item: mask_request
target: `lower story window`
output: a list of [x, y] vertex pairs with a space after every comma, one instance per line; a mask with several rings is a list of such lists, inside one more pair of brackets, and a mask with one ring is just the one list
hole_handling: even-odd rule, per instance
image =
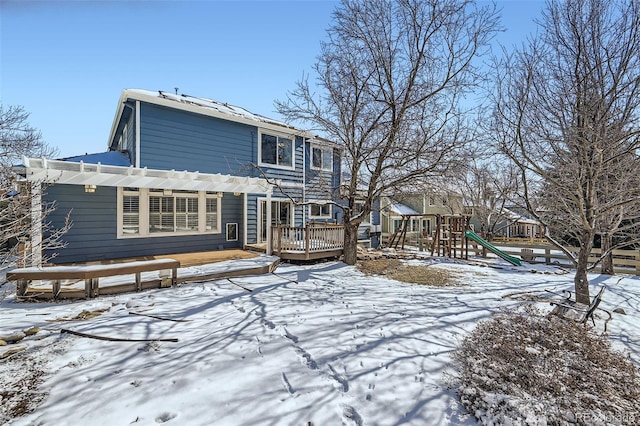
[[126, 188], [123, 190], [122, 203], [122, 232], [126, 235], [132, 235], [139, 234], [140, 230], [139, 224], [140, 222], [139, 205], [140, 198], [138, 190], [135, 188]]
[[310, 216], [313, 218], [331, 218], [331, 204], [310, 204]]
[[206, 203], [206, 230], [210, 232], [218, 229], [218, 205], [219, 205], [217, 197], [211, 196], [211, 194], [207, 194]]
[[222, 193], [210, 193], [202, 191], [184, 191], [136, 188], [119, 188], [119, 219], [118, 237], [124, 237], [177, 234], [220, 233], [220, 217]]

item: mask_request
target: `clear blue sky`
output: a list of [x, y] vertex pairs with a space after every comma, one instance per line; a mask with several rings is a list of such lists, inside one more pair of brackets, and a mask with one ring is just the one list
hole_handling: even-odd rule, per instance
[[[274, 99], [283, 99], [305, 72], [310, 72], [331, 19], [332, 12], [339, 2], [329, 0], [249, 1], [201, 0], [197, 1], [157, 0], [136, 1], [62, 0], [39, 1], [29, 0], [0, 0], [0, 102], [4, 105], [21, 105], [30, 115], [30, 124], [41, 130], [46, 141], [59, 149], [61, 157], [106, 150], [108, 136], [121, 91], [127, 88], [172, 91], [177, 87], [181, 93], [213, 99], [244, 107], [250, 111], [280, 119], [273, 106]], [[539, 15], [544, 3], [540, 0], [497, 1], [502, 10], [504, 31], [498, 39], [505, 45], [519, 44], [535, 27], [531, 21]]]

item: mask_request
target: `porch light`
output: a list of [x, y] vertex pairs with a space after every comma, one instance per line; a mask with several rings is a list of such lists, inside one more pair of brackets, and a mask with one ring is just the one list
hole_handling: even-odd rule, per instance
[[171, 196], [172, 194], [172, 190], [170, 189], [164, 189], [163, 191], [163, 195], [166, 196]]
[[241, 192], [234, 192], [233, 195], [236, 196], [240, 196], [241, 194]]
[[85, 184], [84, 187], [84, 191], [87, 193], [95, 193], [97, 187], [94, 185]]

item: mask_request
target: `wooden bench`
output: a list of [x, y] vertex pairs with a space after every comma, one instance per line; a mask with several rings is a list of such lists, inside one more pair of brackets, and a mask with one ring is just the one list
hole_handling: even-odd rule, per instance
[[[551, 312], [551, 314], [586, 325], [586, 324], [590, 318], [595, 327], [594, 312], [598, 307], [602, 299], [602, 296], [606, 287], [602, 286], [596, 296], [594, 297], [589, 305], [579, 303], [572, 299], [572, 293], [566, 290], [562, 292], [568, 294], [562, 301], [551, 301], [550, 304], [555, 306]], [[605, 320], [604, 331], [606, 331], [608, 322], [613, 318], [609, 311], [599, 308], [608, 314], [608, 319]]]
[[26, 296], [29, 282], [35, 280], [53, 280], [52, 295], [54, 299], [60, 295], [61, 287], [61, 280], [85, 280], [85, 297], [90, 298], [99, 295], [99, 281], [100, 277], [106, 277], [131, 274], [135, 274], [135, 290], [140, 291], [142, 287], [141, 272], [171, 270], [171, 285], [175, 285], [177, 281], [177, 270], [180, 266], [180, 261], [172, 259], [157, 259], [153, 260], [135, 261], [124, 263], [105, 264], [95, 265], [62, 266], [17, 268], [7, 272], [7, 281], [17, 281], [17, 296]]

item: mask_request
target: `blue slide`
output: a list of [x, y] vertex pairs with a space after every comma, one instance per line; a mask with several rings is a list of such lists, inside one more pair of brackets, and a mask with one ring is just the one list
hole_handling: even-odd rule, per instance
[[471, 231], [465, 231], [465, 237], [471, 239], [475, 241], [500, 257], [505, 260], [517, 266], [523, 265], [521, 259], [511, 256], [504, 252], [500, 250], [485, 240], [475, 233]]

